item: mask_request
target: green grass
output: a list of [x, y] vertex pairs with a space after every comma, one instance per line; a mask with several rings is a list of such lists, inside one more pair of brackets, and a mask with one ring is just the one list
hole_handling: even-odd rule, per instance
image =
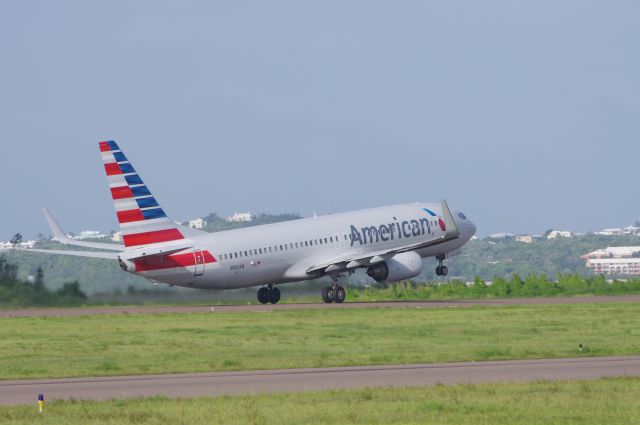
[[458, 424], [462, 425], [493, 424], [581, 424], [637, 424], [640, 420], [640, 378], [615, 378], [589, 381], [484, 384], [425, 387], [347, 390], [282, 394], [232, 396], [178, 400], [159, 397], [144, 399], [112, 400], [103, 402], [81, 401], [55, 402], [47, 405], [43, 414], [36, 413], [36, 406], [0, 407], [0, 423], [9, 425], [36, 424], [66, 425], [71, 423], [112, 424], [284, 424]]
[[[383, 308], [279, 311], [267, 312], [175, 314], [133, 314], [62, 317], [12, 318], [0, 319], [0, 379], [12, 379], [264, 369], [462, 361], [640, 354], [640, 305], [611, 303], [582, 305], [504, 306], [426, 309], [414, 308]], [[587, 347], [582, 354], [577, 349], [579, 342]]]

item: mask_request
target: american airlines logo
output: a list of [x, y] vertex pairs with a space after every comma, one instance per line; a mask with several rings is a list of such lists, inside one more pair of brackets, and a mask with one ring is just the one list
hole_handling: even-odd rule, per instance
[[423, 208], [423, 210], [433, 218], [422, 217], [418, 219], [399, 221], [394, 217], [394, 222], [390, 223], [363, 227], [359, 229], [353, 225], [350, 226], [351, 236], [351, 246], [357, 243], [360, 245], [382, 242], [398, 239], [422, 236], [433, 233], [432, 228], [436, 222], [442, 231], [446, 232], [446, 226], [443, 220], [430, 210]]

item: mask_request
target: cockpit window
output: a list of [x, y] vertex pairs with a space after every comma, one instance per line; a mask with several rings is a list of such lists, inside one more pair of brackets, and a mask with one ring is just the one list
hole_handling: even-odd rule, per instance
[[458, 214], [459, 218], [463, 219], [464, 221], [466, 218], [466, 217], [464, 213], [460, 212]]

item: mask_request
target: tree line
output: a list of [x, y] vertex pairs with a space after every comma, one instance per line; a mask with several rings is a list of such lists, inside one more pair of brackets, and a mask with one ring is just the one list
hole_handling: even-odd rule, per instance
[[80, 288], [78, 281], [67, 282], [60, 288], [56, 290], [49, 290], [44, 284], [44, 271], [39, 266], [33, 279], [27, 280], [22, 280], [18, 279], [18, 265], [8, 262], [4, 256], [0, 256], [0, 305], [25, 306], [64, 306], [77, 305], [81, 304], [87, 300], [87, 295]]

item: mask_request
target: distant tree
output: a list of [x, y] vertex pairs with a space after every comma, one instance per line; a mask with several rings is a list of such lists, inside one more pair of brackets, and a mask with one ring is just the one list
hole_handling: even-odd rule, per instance
[[553, 232], [553, 229], [547, 229], [543, 234], [544, 237], [546, 237]]
[[634, 225], [636, 227], [640, 227], [640, 220], [635, 220]]
[[76, 281], [70, 282], [64, 283], [63, 287], [56, 291], [56, 294], [62, 297], [65, 297], [86, 300], [87, 296], [80, 288], [80, 284]]
[[36, 273], [34, 284], [38, 289], [43, 288], [44, 286], [44, 273], [42, 268], [38, 266]]
[[20, 233], [16, 233], [12, 238], [10, 241], [10, 242], [14, 247], [21, 243], [23, 239], [22, 240], [22, 236]]

